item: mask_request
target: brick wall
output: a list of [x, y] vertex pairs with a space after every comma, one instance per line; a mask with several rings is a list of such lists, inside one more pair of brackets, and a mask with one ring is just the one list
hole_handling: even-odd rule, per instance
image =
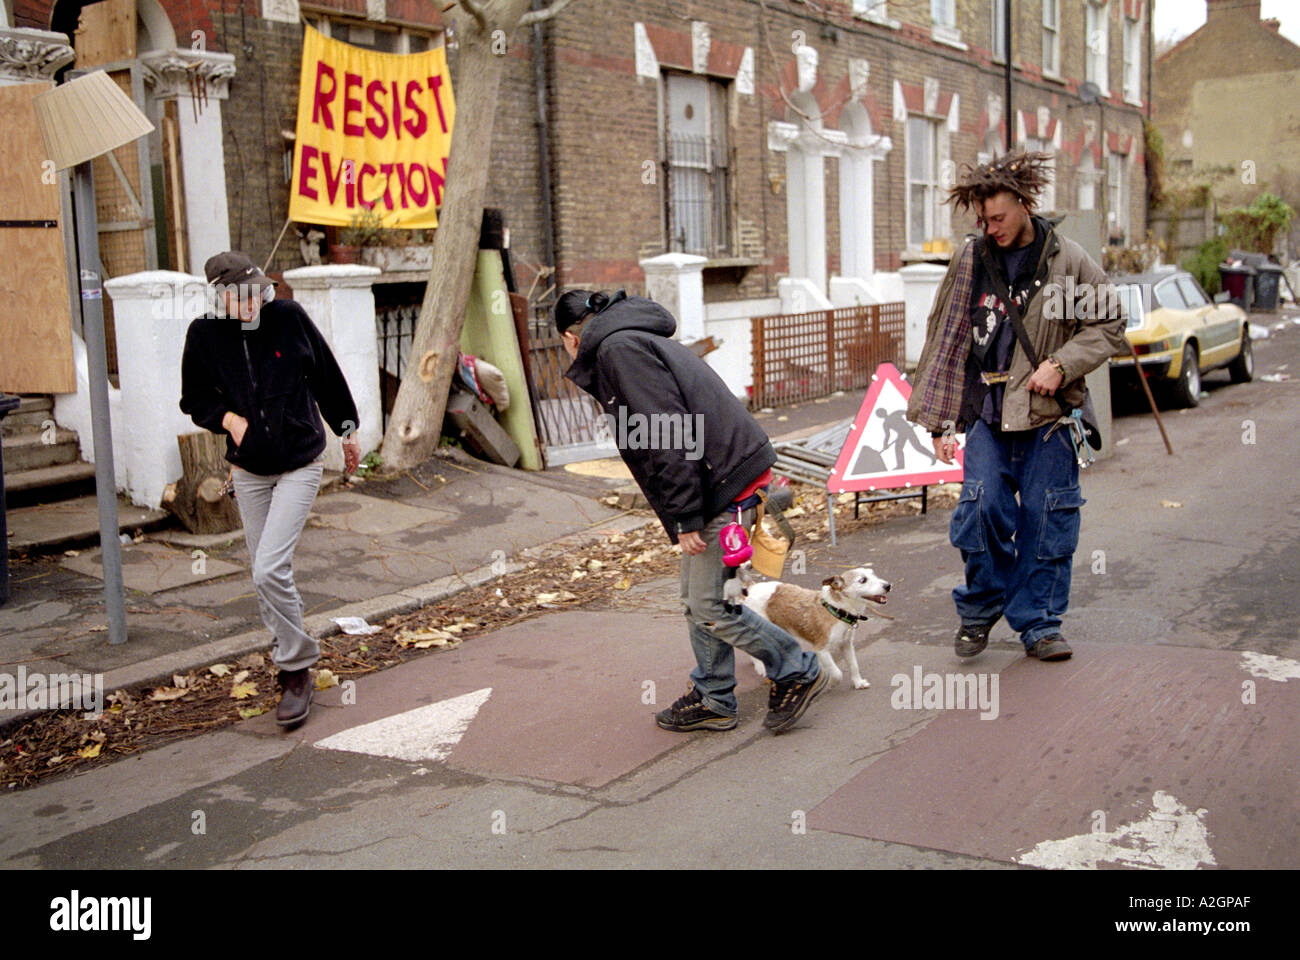
[[[988, 96], [1003, 97], [1003, 67], [993, 61], [989, 0], [957, 0], [957, 24], [965, 51], [933, 39], [929, 0], [890, 0], [887, 15], [900, 23], [899, 30], [850, 17], [848, 3], [824, 3], [825, 20], [803, 4], [769, 0], [766, 35], [760, 27], [760, 6], [752, 0], [641, 2], [579, 0], [552, 27], [554, 67], [551, 89], [559, 274], [562, 285], [638, 286], [643, 279], [636, 260], [665, 250], [663, 182], [643, 183], [642, 163], [660, 160], [659, 84], [636, 76], [633, 23], [678, 35], [689, 57], [690, 19], [707, 20], [713, 40], [753, 49], [756, 93], [751, 97], [732, 92], [733, 220], [746, 250], [765, 262], [747, 272], [707, 271], [706, 296], [711, 300], [770, 296], [787, 268], [785, 157], [767, 149], [767, 123], [792, 118], [778, 88], [779, 77], [793, 90], [793, 43], [800, 35], [819, 52], [819, 83], [815, 93], [833, 128], [848, 93], [849, 58], [865, 58], [871, 68], [863, 101], [875, 131], [891, 137], [894, 149], [875, 168], [875, 246], [878, 269], [897, 269], [905, 242], [905, 125], [893, 120], [894, 81], [917, 88], [937, 81], [941, 98], [959, 96], [958, 129], [950, 135], [951, 159], [959, 166], [983, 149], [989, 127]], [[1071, 208], [1078, 193], [1074, 170], [1086, 149], [1097, 152], [1096, 166], [1104, 171], [1108, 132], [1116, 134], [1115, 145], [1129, 153], [1130, 238], [1145, 233], [1145, 179], [1141, 108], [1122, 102], [1122, 18], [1133, 0], [1110, 2], [1110, 96], [1104, 105], [1104, 131], [1090, 139], [1083, 122], [1098, 116], [1098, 107], [1082, 107], [1076, 94], [1084, 73], [1084, 13], [1081, 3], [1061, 3], [1060, 79], [1044, 79], [1041, 67], [1042, 13], [1039, 3], [1018, 0], [1013, 24], [1014, 108], [1026, 115], [1025, 137], [1044, 136], [1059, 125], [1062, 146], [1057, 158], [1059, 208]], [[826, 238], [829, 273], [839, 266], [838, 162], [828, 158], [826, 173]], [[1049, 110], [1049, 129], [1037, 131], [1040, 106]], [[972, 222], [953, 217], [953, 233], [960, 236]], [[1097, 190], [1097, 206], [1104, 204], [1103, 183]]]

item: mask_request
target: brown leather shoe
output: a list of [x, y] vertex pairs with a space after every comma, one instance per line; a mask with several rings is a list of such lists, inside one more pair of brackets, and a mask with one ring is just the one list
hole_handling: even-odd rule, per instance
[[305, 720], [309, 712], [313, 689], [310, 667], [294, 671], [279, 671], [278, 682], [282, 692], [276, 713], [276, 721], [280, 726], [289, 727], [294, 726]]

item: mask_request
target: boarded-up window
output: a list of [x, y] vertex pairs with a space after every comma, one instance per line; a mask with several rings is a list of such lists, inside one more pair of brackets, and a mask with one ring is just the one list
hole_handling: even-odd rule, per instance
[[730, 251], [730, 220], [729, 209], [730, 177], [727, 85], [714, 79], [670, 72], [666, 77], [666, 112], [667, 216], [670, 249], [710, 257], [724, 255]]

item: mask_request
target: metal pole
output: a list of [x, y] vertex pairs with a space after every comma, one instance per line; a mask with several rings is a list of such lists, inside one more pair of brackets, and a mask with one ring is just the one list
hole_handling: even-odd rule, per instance
[[[1013, 77], [1012, 54], [1012, 0], [1007, 0], [1005, 8], [1004, 23], [1005, 45], [1003, 53], [1005, 57], [1005, 70], [1004, 79], [1006, 104], [1004, 114], [1006, 126], [1005, 143], [1006, 152], [1010, 153], [1013, 148]], [[1058, 8], [1058, 31], [1060, 17]]]
[[125, 611], [110, 413], [108, 399], [104, 322], [92, 169], [89, 161], [75, 165], [73, 182], [80, 283], [80, 298], [86, 344], [95, 460], [96, 495], [98, 508], [107, 623], [110, 644], [120, 644], [126, 641]]

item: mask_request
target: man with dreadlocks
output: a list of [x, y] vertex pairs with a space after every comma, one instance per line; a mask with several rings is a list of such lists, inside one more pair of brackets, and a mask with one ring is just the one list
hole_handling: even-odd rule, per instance
[[[969, 237], [952, 260], [932, 310], [908, 408], [908, 419], [930, 430], [936, 455], [945, 463], [953, 463], [956, 433], [965, 431], [964, 482], [950, 525], [950, 542], [960, 550], [965, 566], [965, 584], [952, 591], [960, 622], [954, 642], [957, 656], [972, 657], [985, 649], [991, 627], [1003, 616], [1020, 637], [1029, 656], [1046, 661], [1067, 659], [1073, 652], [1061, 634], [1061, 617], [1068, 605], [1072, 559], [1079, 537], [1081, 497], [1069, 412], [1081, 407], [1092, 446], [1100, 446], [1083, 377], [1125, 346], [1125, 319], [1114, 297], [1100, 295], [1109, 289], [1104, 272], [1076, 242], [1061, 236], [1034, 209], [1049, 172], [1047, 154], [1016, 152], [963, 171], [963, 178], [949, 192], [948, 202], [975, 213], [984, 235]], [[1044, 310], [1044, 301], [1055, 302], [1071, 276], [1083, 310]]]

